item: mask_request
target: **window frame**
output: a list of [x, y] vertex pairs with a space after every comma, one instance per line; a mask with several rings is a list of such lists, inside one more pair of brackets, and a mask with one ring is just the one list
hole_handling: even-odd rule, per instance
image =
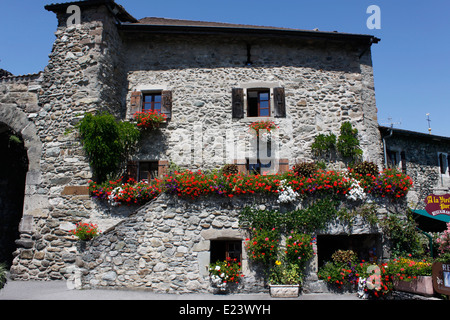
[[[143, 92], [142, 95], [142, 109], [141, 107], [142, 112], [155, 111], [155, 104], [159, 104], [159, 108], [158, 113], [162, 113], [163, 101], [163, 96], [161, 91], [156, 91], [154, 92]], [[160, 100], [159, 102], [155, 101], [156, 96], [160, 96]], [[146, 102], [146, 97], [151, 97], [151, 101], [150, 102]], [[151, 106], [151, 108], [146, 108], [146, 104]]]
[[[448, 153], [444, 152], [438, 152], [438, 165], [441, 176], [446, 176], [450, 175], [449, 164], [449, 160]], [[444, 162], [443, 160], [442, 162], [441, 158], [443, 155], [445, 158]], [[445, 172], [441, 172], [443, 171], [443, 168], [445, 168]]]
[[[246, 114], [247, 118], [256, 118], [261, 117], [265, 118], [272, 117], [272, 92], [271, 88], [247, 88], [246, 91], [247, 100], [246, 107]], [[255, 91], [257, 95], [256, 100], [256, 104], [254, 107], [252, 104], [252, 109], [256, 108], [257, 110], [256, 109], [257, 116], [249, 115], [254, 113], [256, 112], [250, 112], [250, 100], [249, 96], [251, 93], [255, 93]], [[267, 108], [261, 108], [261, 102], [267, 102], [268, 106]], [[268, 96], [267, 100], [261, 100], [261, 95], [263, 94], [267, 94]], [[261, 115], [261, 110], [263, 109], [268, 111], [268, 115]]]

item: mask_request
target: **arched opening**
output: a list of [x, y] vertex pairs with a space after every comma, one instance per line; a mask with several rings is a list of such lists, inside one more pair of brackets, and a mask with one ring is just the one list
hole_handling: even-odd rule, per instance
[[10, 268], [13, 258], [13, 253], [16, 249], [15, 241], [20, 237], [19, 230], [19, 226], [23, 213], [23, 209], [25, 190], [26, 176], [28, 169], [28, 160], [26, 148], [25, 149], [23, 138], [6, 124], [0, 123], [0, 263], [4, 263]]

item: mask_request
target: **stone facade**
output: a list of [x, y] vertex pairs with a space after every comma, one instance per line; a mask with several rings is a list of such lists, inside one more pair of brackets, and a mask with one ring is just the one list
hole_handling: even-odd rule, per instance
[[428, 195], [433, 194], [439, 195], [449, 193], [450, 191], [450, 181], [448, 156], [450, 153], [450, 139], [447, 137], [437, 136], [404, 130], [381, 127], [380, 129], [386, 148], [386, 161], [388, 165], [394, 166], [407, 173], [414, 180], [414, 185], [412, 189], [408, 194], [408, 201], [413, 209], [423, 209], [425, 206], [425, 200]]
[[[208, 291], [205, 266], [209, 256], [209, 244], [212, 239], [227, 238], [242, 240], [243, 235], [237, 223], [236, 213], [245, 203], [223, 203], [211, 201], [195, 204], [187, 204], [162, 196], [143, 208], [111, 208], [90, 198], [86, 187], [92, 173], [76, 133], [70, 131], [86, 112], [109, 111], [121, 119], [129, 119], [136, 110], [132, 97], [133, 92], [155, 92], [170, 91], [172, 95], [171, 118], [159, 131], [147, 134], [133, 160], [140, 161], [171, 161], [180, 166], [192, 169], [212, 169], [251, 157], [249, 124], [261, 118], [233, 116], [233, 88], [243, 89], [244, 104], [248, 104], [249, 90], [263, 88], [269, 91], [272, 106], [279, 102], [274, 97], [276, 88], [283, 88], [285, 113], [280, 116], [273, 107], [270, 118], [280, 127], [275, 132], [273, 156], [276, 164], [283, 158], [291, 167], [295, 162], [311, 160], [310, 147], [316, 135], [331, 132], [338, 134], [341, 123], [348, 120], [357, 128], [365, 158], [382, 166], [383, 160], [380, 133], [378, 129], [370, 46], [377, 38], [365, 36], [235, 26], [224, 29], [219, 26], [176, 28], [140, 23], [114, 2], [105, 0], [93, 3], [80, 2], [82, 24], [67, 26], [67, 4], [46, 6], [57, 15], [58, 27], [48, 65], [42, 73], [24, 77], [4, 78], [0, 80], [0, 122], [22, 136], [28, 160], [23, 211], [10, 275], [16, 280], [38, 280], [70, 279], [80, 270], [83, 275], [83, 287], [134, 287], [173, 292]], [[80, 256], [81, 250], [69, 232], [80, 221], [88, 221], [98, 224], [101, 230], [108, 230]], [[252, 291], [259, 282], [249, 272], [244, 290]], [[367, 233], [363, 227], [355, 233]]]

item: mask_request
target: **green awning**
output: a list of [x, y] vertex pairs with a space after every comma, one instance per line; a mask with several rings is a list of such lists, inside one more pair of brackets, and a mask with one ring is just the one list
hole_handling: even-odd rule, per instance
[[414, 210], [413, 212], [420, 215], [433, 219], [441, 221], [448, 223], [450, 222], [450, 216], [448, 215], [440, 214], [442, 215], [436, 215], [434, 216], [430, 214], [425, 210]]

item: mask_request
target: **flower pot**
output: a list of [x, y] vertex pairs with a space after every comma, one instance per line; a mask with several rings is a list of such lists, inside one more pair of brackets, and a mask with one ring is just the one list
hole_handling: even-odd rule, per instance
[[278, 298], [297, 298], [299, 295], [300, 289], [300, 285], [270, 285], [270, 293], [271, 297]]
[[394, 281], [394, 286], [395, 290], [407, 292], [427, 296], [431, 296], [434, 294], [432, 278], [431, 276], [418, 276], [417, 278], [410, 281]]

